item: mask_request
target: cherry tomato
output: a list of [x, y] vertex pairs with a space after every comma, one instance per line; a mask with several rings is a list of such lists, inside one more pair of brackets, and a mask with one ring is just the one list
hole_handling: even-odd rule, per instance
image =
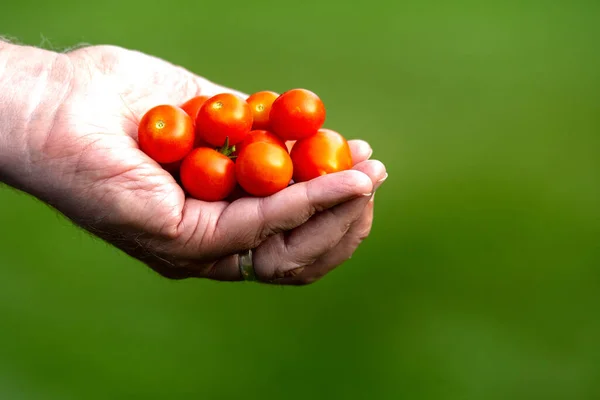
[[322, 175], [350, 169], [352, 166], [352, 158], [349, 146], [345, 138], [337, 132], [327, 129], [320, 129], [315, 135], [299, 140], [295, 143], [290, 153], [291, 158], [293, 162], [294, 174], [293, 173], [294, 182], [301, 182], [310, 180]]
[[259, 142], [267, 142], [272, 143], [278, 145], [287, 150], [286, 143], [279, 137], [271, 132], [264, 130], [252, 130], [248, 135], [243, 141], [236, 146], [236, 154], [240, 154], [243, 149], [247, 146], [252, 143]]
[[222, 93], [209, 98], [201, 107], [196, 119], [196, 131], [202, 140], [213, 146], [220, 147], [224, 145], [227, 137], [231, 146], [241, 142], [251, 130], [253, 121], [252, 112], [245, 100], [235, 95], [227, 93]]
[[269, 116], [273, 102], [274, 102], [280, 94], [270, 91], [260, 91], [249, 96], [246, 101], [249, 105], [253, 114], [253, 130], [268, 130], [270, 125]]
[[[181, 107], [192, 119], [195, 125], [196, 118], [201, 107], [204, 103], [210, 97], [206, 96], [197, 96], [192, 98], [183, 104]], [[195, 134], [194, 148], [199, 147], [211, 147], [208, 144], [200, 139], [199, 135]]]
[[195, 122], [199, 111], [204, 102], [210, 98], [207, 96], [197, 96], [192, 98], [183, 104], [181, 107], [192, 119]]
[[270, 114], [270, 121], [271, 127], [276, 134], [286, 140], [297, 140], [315, 134], [322, 126], [326, 117], [326, 111], [323, 103], [319, 97], [313, 92], [303, 89], [292, 89], [279, 96], [273, 103]]
[[236, 177], [241, 187], [249, 194], [262, 197], [271, 195], [287, 187], [291, 180], [293, 172], [293, 168], [291, 159], [287, 151], [279, 145], [267, 142], [257, 142], [247, 145], [239, 155], [236, 161]]
[[189, 154], [183, 161], [180, 170], [180, 176], [183, 187], [194, 198], [205, 201], [219, 201], [228, 197], [233, 191], [236, 185], [235, 168], [234, 162], [227, 156], [211, 148], [200, 147], [193, 150]]
[[159, 105], [149, 110], [141, 119], [138, 129], [138, 138], [140, 149], [150, 157], [159, 163], [164, 164], [172, 163], [183, 159], [192, 149], [194, 142], [194, 129], [192, 119], [181, 108], [168, 105]]

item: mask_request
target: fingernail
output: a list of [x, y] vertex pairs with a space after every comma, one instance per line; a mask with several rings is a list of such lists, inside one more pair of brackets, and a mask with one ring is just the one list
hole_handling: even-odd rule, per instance
[[373, 154], [373, 149], [371, 148], [367, 157], [367, 159], [370, 159]]
[[375, 187], [376, 189], [380, 187], [383, 182], [388, 178], [388, 173], [386, 173], [384, 177], [378, 181], [376, 182]]
[[363, 196], [368, 197], [372, 196], [373, 195], [372, 191], [371, 193], [364, 193]]

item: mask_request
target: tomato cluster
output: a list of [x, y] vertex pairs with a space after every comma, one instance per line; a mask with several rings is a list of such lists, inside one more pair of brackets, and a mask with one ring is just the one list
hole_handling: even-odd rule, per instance
[[322, 175], [349, 169], [353, 166], [350, 149], [345, 137], [335, 131], [323, 128], [326, 112], [324, 104], [316, 94], [306, 89], [292, 89], [280, 95], [270, 91], [257, 92], [245, 99], [230, 93], [222, 93], [211, 97], [205, 96], [194, 97], [181, 105], [160, 105], [148, 110], [141, 120], [138, 129], [138, 142], [141, 150], [176, 177], [189, 196], [206, 201], [218, 201], [231, 198], [236, 192], [253, 196], [269, 196], [287, 187], [290, 183], [308, 181]]

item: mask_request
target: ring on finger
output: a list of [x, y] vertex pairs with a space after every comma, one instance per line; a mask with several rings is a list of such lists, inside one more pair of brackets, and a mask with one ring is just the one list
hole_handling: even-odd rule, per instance
[[254, 268], [253, 261], [253, 254], [252, 250], [247, 250], [238, 254], [239, 262], [239, 269], [243, 280], [248, 281], [258, 281]]

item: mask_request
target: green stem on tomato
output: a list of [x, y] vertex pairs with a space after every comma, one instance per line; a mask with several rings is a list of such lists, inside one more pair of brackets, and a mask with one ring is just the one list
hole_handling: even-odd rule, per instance
[[232, 153], [234, 153], [236, 149], [235, 145], [234, 145], [230, 147], [229, 144], [229, 137], [226, 137], [226, 139], [223, 147], [217, 149], [217, 151], [231, 158], [233, 158], [234, 157], [230, 157]]

